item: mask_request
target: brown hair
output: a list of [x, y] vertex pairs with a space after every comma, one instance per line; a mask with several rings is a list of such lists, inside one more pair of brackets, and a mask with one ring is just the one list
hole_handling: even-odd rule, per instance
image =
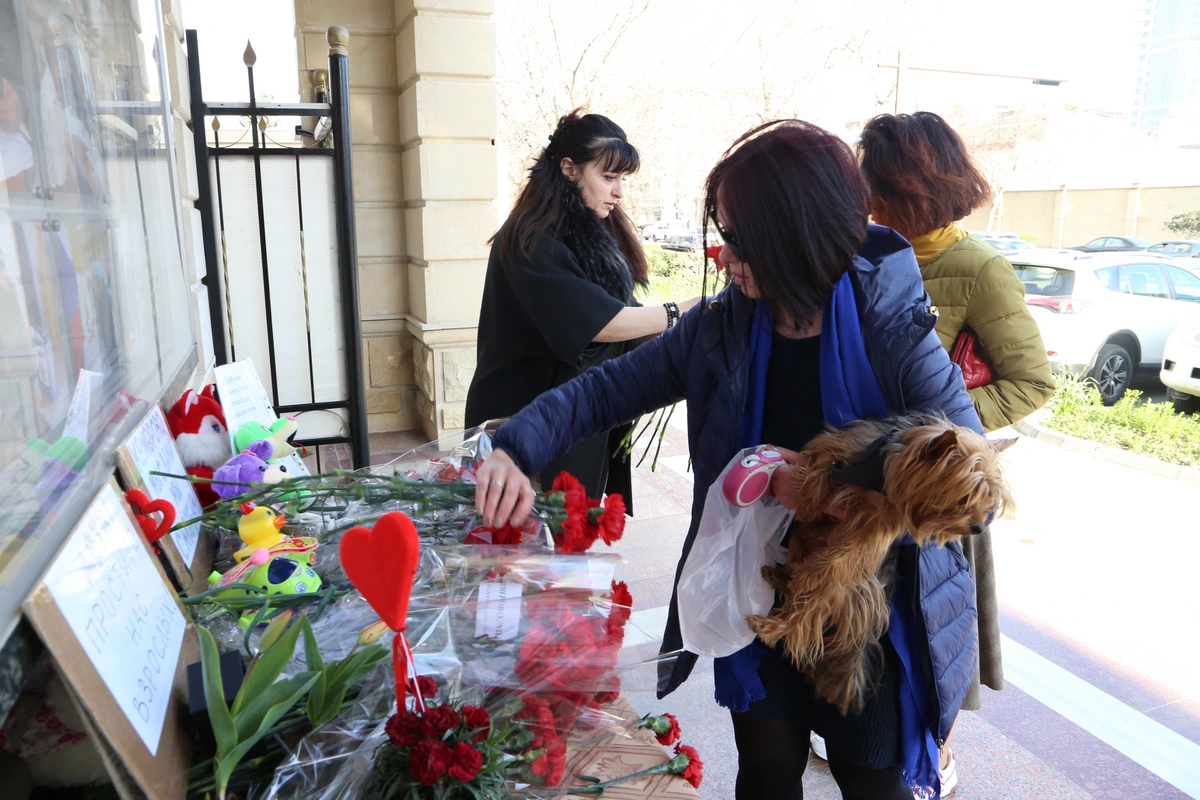
[[911, 115], [880, 115], [871, 120], [865, 127], [857, 147], [863, 169], [872, 191], [872, 212], [878, 221], [891, 227], [909, 239], [945, 226], [964, 217], [993, 196], [988, 182], [968, 154], [961, 138], [939, 115], [931, 112], [918, 112]]
[[[597, 160], [605, 170], [625, 174], [637, 172], [641, 158], [622, 129], [608, 118], [597, 114], [581, 115], [578, 108], [561, 118], [547, 145], [538, 156], [509, 216], [489, 242], [495, 242], [501, 256], [507, 258], [518, 256], [529, 258], [534, 245], [542, 235], [558, 228], [565, 213], [567, 193], [580, 191], [562, 172], [560, 164], [565, 157], [580, 167]], [[646, 283], [648, 271], [644, 251], [637, 231], [619, 205], [601, 222], [614, 237], [636, 283]]]
[[755, 280], [772, 309], [787, 311], [798, 326], [810, 320], [822, 309], [835, 284], [849, 268], [866, 235], [869, 192], [853, 153], [844, 141], [813, 124], [799, 120], [772, 121], [748, 131], [731, 146], [710, 173], [705, 186], [705, 218], [717, 221], [718, 195], [726, 229], [717, 224], [726, 244], [751, 266]]

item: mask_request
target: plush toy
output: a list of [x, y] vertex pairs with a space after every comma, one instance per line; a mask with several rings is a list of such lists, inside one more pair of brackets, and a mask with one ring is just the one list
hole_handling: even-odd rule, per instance
[[267, 440], [271, 442], [273, 449], [272, 462], [299, 452], [302, 457], [308, 454], [304, 447], [297, 448], [293, 442], [299, 428], [298, 423], [294, 417], [284, 416], [274, 422], [269, 428], [256, 421], [247, 422], [240, 427], [236, 433], [234, 443], [239, 452], [245, 449], [254, 441]]
[[278, 464], [269, 464], [267, 460], [272, 456], [272, 444], [264, 440], [251, 443], [249, 447], [226, 462], [213, 473], [213, 480], [221, 482], [212, 484], [213, 488], [220, 497], [227, 499], [252, 490], [254, 484], [278, 484], [286, 478], [286, 467]]
[[[195, 477], [213, 479], [215, 472], [233, 456], [223, 411], [213, 394], [212, 386], [208, 385], [200, 394], [189, 388], [166, 414], [168, 426], [175, 441], [187, 473]], [[208, 484], [197, 483], [193, 485], [202, 506], [206, 508], [217, 502], [222, 495]]]
[[19, 455], [24, 462], [34, 467], [40, 466], [43, 461], [49, 459], [54, 459], [77, 471], [82, 471], [86, 463], [87, 449], [83, 443], [74, 437], [70, 436], [63, 436], [51, 445], [40, 439], [27, 440], [19, 450]]
[[245, 546], [234, 554], [235, 561], [240, 562], [259, 549], [268, 548], [284, 540], [285, 536], [279, 532], [287, 520], [284, 515], [267, 506], [259, 506], [252, 502], [245, 502], [240, 508], [242, 515], [238, 523], [238, 534]]

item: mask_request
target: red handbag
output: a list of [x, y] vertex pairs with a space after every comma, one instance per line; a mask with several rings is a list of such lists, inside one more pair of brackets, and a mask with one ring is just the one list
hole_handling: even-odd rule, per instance
[[976, 334], [969, 330], [963, 330], [956, 339], [950, 356], [952, 362], [960, 366], [967, 390], [991, 384], [996, 380], [996, 373], [988, 360], [986, 352]]

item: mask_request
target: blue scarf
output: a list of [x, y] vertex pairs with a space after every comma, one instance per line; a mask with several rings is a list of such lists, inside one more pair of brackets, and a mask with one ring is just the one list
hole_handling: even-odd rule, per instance
[[[856, 419], [882, 418], [890, 411], [866, 354], [852, 282], [848, 272], [839, 280], [824, 308], [820, 352], [820, 383], [825, 422], [839, 428]], [[901, 755], [905, 779], [911, 787], [932, 788], [934, 798], [940, 790], [937, 747], [924, 721], [928, 719], [928, 698], [925, 682], [919, 671], [911, 612], [904, 599], [911, 596], [900, 587], [891, 596], [892, 612], [887, 635], [899, 656], [901, 670], [900, 693]], [[773, 335], [773, 317], [765, 302], [756, 306], [749, 342], [749, 384], [739, 449], [761, 445], [765, 388]], [[746, 712], [751, 703], [765, 699], [766, 695], [758, 671], [766, 647], [758, 640], [731, 656], [713, 660], [716, 702], [736, 712]]]

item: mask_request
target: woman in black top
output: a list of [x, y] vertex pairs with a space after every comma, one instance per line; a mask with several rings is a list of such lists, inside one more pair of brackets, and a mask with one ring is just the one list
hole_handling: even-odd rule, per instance
[[[620, 206], [624, 176], [637, 170], [641, 159], [621, 128], [604, 116], [575, 112], [563, 117], [537, 159], [509, 217], [494, 236], [485, 281], [477, 345], [477, 367], [467, 398], [465, 423], [470, 426], [517, 413], [541, 393], [574, 378], [588, 368], [628, 351], [644, 337], [658, 335], [697, 301], [643, 308], [633, 298], [634, 283], [646, 283], [647, 267], [639, 236]], [[561, 470], [567, 470], [584, 483], [590, 495], [599, 498], [608, 485], [609, 463], [618, 436], [607, 432], [580, 443], [540, 472], [545, 488]], [[628, 467], [614, 488], [628, 492]]]

